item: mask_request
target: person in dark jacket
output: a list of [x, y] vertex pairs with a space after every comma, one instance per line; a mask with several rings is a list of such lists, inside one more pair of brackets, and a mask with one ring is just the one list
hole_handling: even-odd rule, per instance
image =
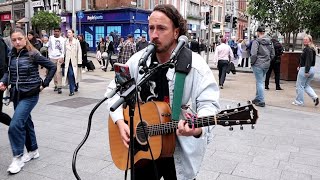
[[[56, 66], [48, 59], [40, 54], [32, 45], [28, 40], [23, 30], [16, 27], [11, 33], [11, 40], [13, 44], [13, 48], [9, 57], [9, 67], [0, 81], [0, 90], [3, 91], [11, 84], [11, 97], [14, 107], [14, 113], [9, 128], [8, 133], [13, 155], [13, 160], [7, 171], [12, 174], [19, 173], [24, 164], [32, 159], [39, 157], [38, 147], [34, 127], [31, 116], [31, 112], [38, 102], [39, 94], [44, 88], [48, 86], [56, 71]], [[38, 71], [39, 64], [49, 70], [46, 77], [43, 81], [39, 74], [39, 69]], [[24, 146], [26, 146], [27, 151], [24, 155]]]
[[141, 39], [136, 45], [137, 52], [145, 48], [149, 45], [149, 42], [147, 41], [145, 36], [143, 35], [142, 34]]
[[[8, 59], [8, 50], [7, 46], [1, 36], [0, 38], [0, 77], [1, 79], [4, 74], [4, 73], [7, 69]], [[3, 91], [0, 91], [0, 122], [4, 124], [9, 125], [11, 120], [10, 116], [2, 112], [3, 104]]]
[[271, 60], [269, 69], [266, 74], [265, 81], [265, 89], [268, 90], [269, 90], [269, 81], [272, 71], [274, 72], [275, 77], [276, 91], [283, 90], [280, 86], [280, 72], [281, 56], [283, 52], [283, 47], [279, 41], [277, 36], [273, 36], [271, 40], [275, 50], [275, 57]]
[[102, 68], [102, 70], [107, 71], [107, 68], [109, 63], [109, 61], [112, 67], [110, 71], [114, 71], [113, 65], [114, 63], [112, 59], [111, 58], [112, 56], [115, 52], [113, 40], [112, 42], [109, 37], [110, 36], [106, 36], [105, 49], [107, 50], [105, 50], [108, 54], [108, 56], [105, 63], [106, 63], [104, 68]]
[[191, 51], [196, 52], [200, 54], [200, 50], [199, 43], [196, 39], [195, 37], [191, 42], [190, 45], [190, 50], [193, 50]]
[[78, 35], [78, 40], [79, 40], [82, 52], [82, 67], [84, 70], [86, 66], [88, 70], [89, 72], [89, 68], [87, 67], [88, 65], [87, 53], [88, 49], [88, 45], [84, 38], [83, 34], [79, 34], [81, 35]]
[[316, 59], [316, 50], [312, 40], [312, 36], [308, 35], [304, 37], [303, 42], [305, 47], [300, 57], [299, 67], [297, 68], [299, 72], [298, 72], [296, 84], [296, 97], [294, 101], [292, 103], [293, 105], [302, 106], [304, 105], [304, 92], [306, 92], [312, 99], [316, 107], [319, 103], [319, 99], [317, 95], [313, 89], [310, 85], [310, 84], [314, 77], [316, 71], [314, 65], [315, 67]]
[[29, 42], [34, 46], [32, 47], [35, 47], [39, 52], [42, 46], [42, 42], [41, 41], [37, 39], [37, 35], [33, 32], [35, 31], [32, 31], [32, 30], [28, 32], [28, 38]]

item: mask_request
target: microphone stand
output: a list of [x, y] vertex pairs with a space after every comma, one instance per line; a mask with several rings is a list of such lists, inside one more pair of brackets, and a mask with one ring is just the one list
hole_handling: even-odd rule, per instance
[[[144, 84], [161, 68], [163, 68], [167, 66], [171, 67], [172, 66], [170, 61], [167, 63], [158, 65], [152, 69], [148, 70], [145, 74], [137, 84], [133, 84], [124, 92], [120, 95], [120, 99], [115, 102], [110, 108], [112, 112], [116, 110], [121, 104], [126, 103], [126, 105], [129, 105], [130, 129], [130, 142], [129, 146], [130, 154], [130, 165], [131, 169], [130, 173], [131, 177], [131, 180], [134, 180], [134, 129], [134, 113], [135, 109], [136, 97], [133, 95], [137, 94], [137, 90]], [[133, 77], [130, 81], [134, 81]]]

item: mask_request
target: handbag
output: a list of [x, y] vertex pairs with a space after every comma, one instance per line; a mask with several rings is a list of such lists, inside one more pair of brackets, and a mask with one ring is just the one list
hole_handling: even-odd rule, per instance
[[9, 105], [11, 101], [10, 98], [10, 89], [12, 89], [8, 86], [6, 90], [3, 92], [3, 96], [2, 103], [7, 106]]
[[103, 59], [107, 59], [108, 57], [108, 53], [107, 52], [103, 52], [101, 55], [101, 56]]

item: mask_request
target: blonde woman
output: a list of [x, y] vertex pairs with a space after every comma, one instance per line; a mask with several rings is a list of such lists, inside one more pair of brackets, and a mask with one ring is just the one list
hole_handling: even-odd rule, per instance
[[[48, 86], [55, 74], [56, 68], [55, 64], [45, 57], [40, 54], [29, 42], [25, 33], [22, 29], [16, 28], [11, 33], [11, 39], [13, 46], [13, 48], [10, 54], [9, 67], [0, 81], [0, 90], [3, 91], [11, 84], [11, 92], [13, 100], [14, 112], [9, 127], [8, 133], [13, 155], [13, 160], [7, 171], [12, 174], [18, 173], [25, 164], [26, 162], [39, 157], [37, 141], [31, 114], [31, 112], [36, 105], [39, 99], [39, 94], [44, 88]], [[46, 77], [43, 81], [39, 74], [38, 68], [39, 64], [49, 70]], [[25, 146], [28, 152], [23, 155]]]
[[66, 49], [65, 56], [65, 65], [66, 67], [64, 73], [66, 76], [63, 77], [63, 84], [69, 84], [69, 89], [70, 93], [69, 96], [73, 96], [74, 92], [78, 92], [79, 83], [81, 79], [82, 71], [81, 72], [82, 62], [82, 52], [79, 40], [77, 40], [74, 36], [74, 30], [71, 29], [67, 31], [67, 37], [68, 37], [65, 44], [65, 51]]
[[312, 99], [316, 107], [319, 103], [319, 99], [317, 95], [310, 85], [310, 82], [313, 80], [315, 72], [314, 65], [315, 67], [316, 53], [315, 47], [313, 43], [312, 38], [310, 35], [308, 35], [304, 37], [303, 42], [305, 47], [300, 57], [299, 67], [297, 68], [299, 72], [298, 72], [296, 84], [296, 96], [295, 101], [291, 103], [294, 105], [303, 106], [304, 104], [304, 92], [306, 92]]

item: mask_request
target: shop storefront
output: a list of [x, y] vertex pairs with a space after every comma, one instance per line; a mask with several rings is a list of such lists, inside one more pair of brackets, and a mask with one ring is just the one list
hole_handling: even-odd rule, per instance
[[3, 13], [5, 14], [0, 14], [0, 17], [1, 23], [0, 23], [2, 35], [5, 37], [9, 36], [10, 34], [10, 27], [11, 13]]
[[[84, 15], [82, 19], [77, 18], [77, 30], [77, 34], [83, 34], [90, 47], [90, 50], [96, 50], [96, 45], [100, 38], [108, 36], [113, 40], [116, 47], [121, 37], [125, 37], [129, 34], [133, 34], [135, 38], [145, 35], [148, 39], [148, 18], [151, 12], [152, 11], [148, 11], [137, 9], [128, 8], [124, 9], [109, 10], [99, 11], [84, 11]], [[61, 17], [66, 20], [62, 24], [62, 28], [63, 32], [72, 27], [71, 18], [71, 14], [66, 14]], [[80, 25], [81, 23], [81, 29]]]

